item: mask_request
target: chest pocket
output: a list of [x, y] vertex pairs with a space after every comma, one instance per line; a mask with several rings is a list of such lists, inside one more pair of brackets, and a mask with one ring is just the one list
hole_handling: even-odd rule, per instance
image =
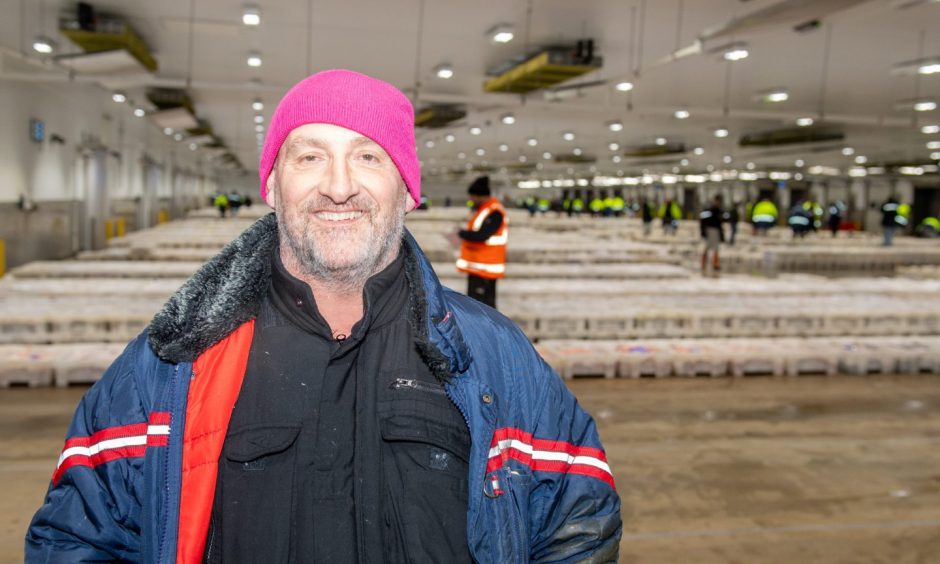
[[[226, 438], [220, 463], [220, 486], [217, 490], [222, 509], [220, 513], [222, 538], [212, 540], [220, 545], [222, 561], [234, 558], [247, 562], [285, 562], [289, 559], [291, 510], [293, 498], [296, 450], [295, 443], [300, 430], [300, 426], [253, 425], [231, 431]], [[261, 537], [265, 542], [256, 542]]]
[[384, 467], [385, 480], [388, 484], [385, 516], [392, 561], [461, 563], [471, 561], [467, 544], [466, 523], [470, 437], [465, 421], [440, 384], [407, 376], [389, 378], [380, 396], [379, 409], [381, 435], [386, 453]]

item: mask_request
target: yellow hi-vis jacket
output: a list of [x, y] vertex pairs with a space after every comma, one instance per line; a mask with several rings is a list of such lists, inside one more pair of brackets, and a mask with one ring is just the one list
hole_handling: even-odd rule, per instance
[[460, 250], [460, 255], [456, 262], [457, 269], [462, 272], [489, 279], [497, 279], [505, 277], [506, 247], [508, 239], [508, 216], [502, 205], [497, 198], [493, 197], [483, 203], [469, 219], [466, 230], [471, 231], [478, 231], [487, 217], [496, 210], [502, 214], [503, 220], [497, 231], [484, 242], [463, 241]]

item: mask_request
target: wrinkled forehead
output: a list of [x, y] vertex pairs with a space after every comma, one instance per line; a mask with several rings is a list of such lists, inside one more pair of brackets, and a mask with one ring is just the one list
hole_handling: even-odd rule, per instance
[[362, 147], [378, 150], [385, 154], [384, 149], [372, 139], [348, 128], [331, 124], [314, 123], [302, 125], [291, 131], [281, 146], [278, 155], [283, 156], [299, 150], [311, 148], [318, 148], [328, 150], [347, 150]]

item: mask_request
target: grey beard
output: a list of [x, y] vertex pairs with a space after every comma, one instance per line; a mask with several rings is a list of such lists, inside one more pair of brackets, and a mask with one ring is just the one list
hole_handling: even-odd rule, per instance
[[[368, 243], [370, 247], [379, 242], [374, 252], [367, 254], [364, 260], [350, 266], [338, 267], [331, 267], [319, 256], [313, 241], [314, 235], [305, 229], [303, 233], [292, 233], [281, 210], [277, 210], [277, 219], [279, 231], [279, 239], [283, 249], [285, 242], [290, 251], [292, 266], [304, 275], [337, 292], [357, 292], [362, 290], [369, 279], [389, 265], [397, 255], [403, 238], [405, 213], [401, 211], [392, 215], [387, 224], [375, 225], [378, 230]], [[343, 240], [329, 241], [329, 244], [339, 245], [346, 244]], [[404, 197], [411, 197], [405, 192]]]

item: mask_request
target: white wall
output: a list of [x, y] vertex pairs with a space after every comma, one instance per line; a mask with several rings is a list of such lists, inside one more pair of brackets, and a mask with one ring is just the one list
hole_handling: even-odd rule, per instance
[[[207, 174], [208, 170], [197, 153], [190, 151], [184, 142], [175, 142], [145, 118], [135, 118], [127, 105], [113, 102], [108, 92], [94, 85], [67, 83], [33, 83], [0, 79], [0, 203], [17, 201], [22, 194], [38, 201], [69, 200], [74, 198], [81, 180], [75, 177], [83, 167], [75, 165], [82, 150], [100, 144], [120, 158], [110, 158], [106, 183], [108, 200], [140, 197], [144, 188], [141, 158], [146, 155], [158, 162], [185, 169], [192, 174]], [[32, 117], [45, 122], [46, 138], [42, 143], [32, 142], [29, 133], [29, 122]], [[52, 134], [64, 137], [65, 144], [51, 143]]]

